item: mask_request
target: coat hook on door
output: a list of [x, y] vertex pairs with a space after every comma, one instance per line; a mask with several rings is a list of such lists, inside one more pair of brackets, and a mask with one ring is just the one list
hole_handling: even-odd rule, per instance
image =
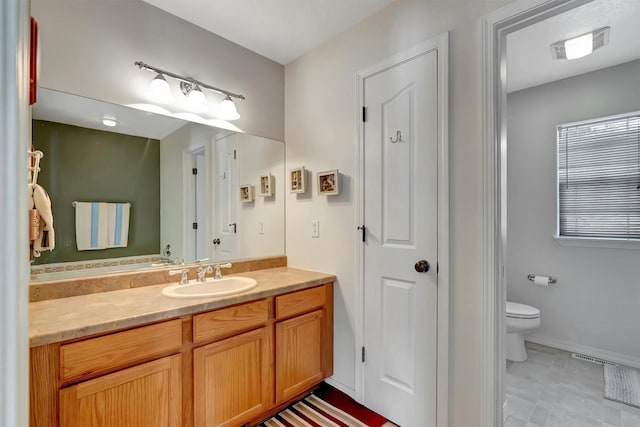
[[402, 138], [401, 131], [398, 130], [396, 133], [396, 137], [395, 141], [392, 137], [389, 138], [391, 143], [393, 143], [402, 142]]

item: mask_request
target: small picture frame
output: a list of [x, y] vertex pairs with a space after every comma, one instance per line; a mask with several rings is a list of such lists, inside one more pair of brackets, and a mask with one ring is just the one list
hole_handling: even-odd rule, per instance
[[261, 175], [260, 178], [259, 191], [259, 195], [263, 197], [272, 197], [275, 193], [274, 176], [270, 174], [266, 175]]
[[244, 203], [253, 202], [255, 198], [255, 193], [254, 186], [249, 184], [245, 184], [247, 185], [240, 185], [239, 189], [240, 201]]
[[332, 171], [320, 172], [317, 174], [318, 192], [319, 195], [336, 195], [340, 194], [339, 172], [337, 169]]
[[296, 168], [290, 170], [290, 193], [306, 193], [306, 172], [304, 166]]

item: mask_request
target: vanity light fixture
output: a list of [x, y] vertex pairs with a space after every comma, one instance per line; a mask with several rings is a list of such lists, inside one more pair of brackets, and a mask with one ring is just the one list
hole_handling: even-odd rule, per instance
[[151, 82], [149, 88], [149, 97], [154, 101], [163, 104], [168, 104], [174, 101], [171, 91], [170, 87], [163, 74], [158, 74]]
[[231, 98], [236, 98], [242, 100], [246, 99], [243, 95], [230, 92], [202, 82], [190, 77], [179, 75], [136, 60], [135, 65], [139, 68], [157, 73], [150, 86], [150, 98], [157, 102], [164, 103], [169, 103], [173, 100], [170, 87], [166, 79], [167, 76], [175, 79], [180, 82], [180, 90], [194, 108], [199, 110], [207, 106], [207, 99], [202, 89], [206, 89], [224, 95], [224, 99], [214, 112], [217, 117], [223, 120], [236, 120], [240, 118], [234, 102]]
[[110, 127], [116, 127], [119, 123], [118, 121], [112, 118], [103, 117], [102, 120], [103, 125]]
[[234, 103], [228, 95], [224, 99], [219, 106], [218, 112], [218, 116], [223, 120], [237, 120], [240, 116], [236, 109], [236, 107]]
[[550, 46], [553, 59], [565, 59], [569, 60], [581, 58], [590, 54], [594, 51], [608, 44], [609, 39], [610, 27], [604, 27], [593, 31], [570, 39], [564, 40], [554, 43]]

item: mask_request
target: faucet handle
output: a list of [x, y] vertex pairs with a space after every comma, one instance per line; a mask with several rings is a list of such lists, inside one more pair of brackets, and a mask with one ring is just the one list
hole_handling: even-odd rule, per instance
[[168, 274], [171, 276], [179, 274], [181, 274], [181, 278], [179, 282], [179, 284], [187, 284], [189, 283], [188, 276], [188, 270], [186, 267], [179, 270], [169, 270]]
[[229, 263], [224, 263], [226, 264], [217, 264], [214, 266], [215, 270], [214, 280], [215, 279], [221, 279], [222, 277], [221, 272], [221, 268], [231, 268], [233, 264]]
[[230, 263], [221, 264], [217, 264], [216, 267], [219, 268], [230, 268], [232, 267], [232, 263], [228, 262]]

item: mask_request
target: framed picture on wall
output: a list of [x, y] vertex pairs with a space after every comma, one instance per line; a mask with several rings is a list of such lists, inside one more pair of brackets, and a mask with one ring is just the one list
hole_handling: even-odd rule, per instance
[[306, 193], [306, 172], [304, 166], [296, 168], [290, 170], [290, 193]]
[[340, 191], [339, 172], [337, 169], [332, 171], [320, 172], [317, 174], [318, 190], [318, 195], [338, 195]]
[[244, 202], [245, 203], [249, 202], [253, 202], [255, 198], [255, 194], [254, 187], [255, 186], [248, 184], [244, 185], [240, 185], [240, 202]]
[[270, 174], [266, 175], [261, 175], [260, 178], [259, 191], [259, 195], [263, 197], [272, 197], [275, 193], [274, 176]]

